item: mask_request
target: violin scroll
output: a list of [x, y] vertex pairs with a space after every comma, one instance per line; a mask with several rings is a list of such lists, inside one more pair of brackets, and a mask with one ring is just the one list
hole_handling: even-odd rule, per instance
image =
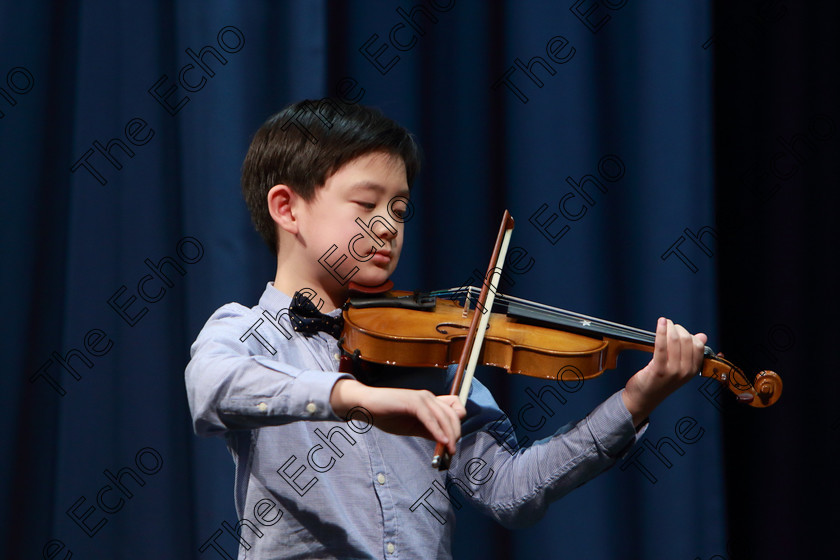
[[705, 377], [715, 378], [721, 383], [726, 385], [735, 396], [738, 401], [756, 408], [765, 408], [777, 402], [782, 392], [782, 381], [779, 375], [769, 370], [763, 370], [756, 375], [754, 380], [751, 384], [739, 368], [724, 358], [722, 354], [718, 354], [712, 358], [707, 356], [700, 374]]
[[757, 393], [758, 399], [750, 402], [751, 406], [762, 408], [773, 404], [778, 400], [781, 395], [782, 389], [782, 382], [780, 377], [774, 372], [769, 370], [765, 370], [757, 374], [753, 385]]

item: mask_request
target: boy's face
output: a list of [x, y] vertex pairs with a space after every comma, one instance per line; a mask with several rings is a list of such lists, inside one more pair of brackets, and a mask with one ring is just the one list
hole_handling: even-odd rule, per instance
[[[403, 241], [403, 226], [401, 214], [405, 212], [409, 192], [404, 163], [400, 157], [382, 152], [373, 152], [361, 156], [347, 163], [326, 180], [313, 199], [301, 205], [300, 233], [308, 254], [320, 276], [335, 286], [342, 284], [346, 289], [346, 282], [339, 282], [326, 270], [326, 266], [332, 267], [335, 273], [359, 284], [373, 286], [381, 284], [389, 278], [398, 263]], [[351, 277], [346, 277], [355, 267], [360, 269]], [[347, 256], [343, 263], [337, 263], [343, 254]]]

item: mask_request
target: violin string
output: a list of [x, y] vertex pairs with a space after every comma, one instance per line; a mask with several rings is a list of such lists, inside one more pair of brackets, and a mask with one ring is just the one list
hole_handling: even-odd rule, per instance
[[512, 301], [528, 307], [542, 310], [559, 317], [570, 319], [581, 322], [585, 321], [611, 331], [620, 333], [633, 338], [639, 339], [644, 342], [653, 342], [655, 339], [655, 333], [641, 329], [590, 316], [557, 308], [511, 296], [500, 296], [501, 301]]
[[[513, 302], [528, 308], [537, 309], [559, 318], [568, 319], [577, 322], [590, 322], [589, 329], [602, 334], [619, 333], [630, 338], [646, 343], [653, 343], [655, 339], [655, 333], [590, 316], [561, 309], [516, 297], [498, 294], [498, 302], [505, 303]], [[477, 296], [478, 288], [471, 286], [438, 291], [435, 295], [439, 294], [454, 295], [459, 297], [463, 294], [468, 301]]]
[[[622, 334], [629, 339], [644, 343], [651, 344], [655, 342], [655, 333], [641, 329], [565, 310], [519, 298], [498, 293], [498, 302], [506, 304], [512, 302], [517, 303], [529, 308], [542, 310], [555, 316], [578, 321], [586, 320], [595, 325], [604, 326], [611, 330]], [[473, 298], [478, 299], [479, 289], [473, 286], [468, 286], [433, 292], [432, 295], [447, 295], [454, 300], [464, 294], [466, 307]], [[707, 345], [704, 354], [708, 357], [715, 357], [715, 352]], [[753, 385], [740, 370], [732, 366], [742, 377], [746, 384]], [[608, 332], [604, 332], [590, 326], [589, 329], [600, 334], [611, 334]]]

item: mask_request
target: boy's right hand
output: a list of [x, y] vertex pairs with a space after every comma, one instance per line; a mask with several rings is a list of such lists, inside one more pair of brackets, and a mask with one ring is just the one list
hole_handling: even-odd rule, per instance
[[456, 452], [456, 443], [461, 434], [461, 420], [466, 416], [466, 412], [457, 395], [436, 396], [427, 390], [370, 387], [351, 379], [340, 379], [334, 385], [329, 402], [337, 416], [344, 418], [353, 407], [362, 407], [372, 415], [374, 426], [384, 431], [399, 435], [423, 437], [444, 444], [451, 455]]

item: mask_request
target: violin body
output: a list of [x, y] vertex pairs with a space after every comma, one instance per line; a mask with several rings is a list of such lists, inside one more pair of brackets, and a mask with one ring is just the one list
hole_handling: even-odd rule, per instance
[[[629, 349], [653, 352], [655, 335], [607, 322], [575, 315], [558, 315], [509, 302], [505, 313], [492, 312], [478, 358], [480, 364], [502, 368], [512, 374], [520, 374], [551, 380], [580, 380], [591, 379], [616, 366], [619, 353]], [[343, 312], [345, 324], [340, 343], [346, 358], [344, 370], [352, 372], [352, 361], [386, 365], [444, 368], [459, 361], [467, 340], [467, 334], [474, 314], [489, 311], [460, 304], [452, 299], [414, 292], [390, 290], [374, 296], [350, 298]], [[777, 401], [781, 394], [781, 380], [777, 374], [767, 371], [760, 372], [752, 385], [738, 368], [707, 347], [701, 376], [714, 378], [729, 388], [739, 400], [755, 407], [766, 407]]]
[[[457, 362], [462, 353], [472, 317], [472, 310], [465, 316], [463, 306], [447, 298], [437, 298], [434, 311], [388, 307], [355, 307], [351, 304], [344, 313], [345, 325], [342, 342], [344, 351], [353, 354], [357, 349], [362, 360], [379, 364], [419, 367], [433, 367], [444, 368]], [[480, 364], [506, 369], [507, 373], [527, 375], [547, 379], [557, 379], [558, 372], [570, 369], [587, 374], [583, 378], [595, 377], [615, 366], [617, 347], [604, 340], [536, 325], [524, 324], [505, 314], [493, 312], [491, 316], [479, 357]], [[408, 297], [410, 292], [392, 291], [385, 295], [392, 297]]]

